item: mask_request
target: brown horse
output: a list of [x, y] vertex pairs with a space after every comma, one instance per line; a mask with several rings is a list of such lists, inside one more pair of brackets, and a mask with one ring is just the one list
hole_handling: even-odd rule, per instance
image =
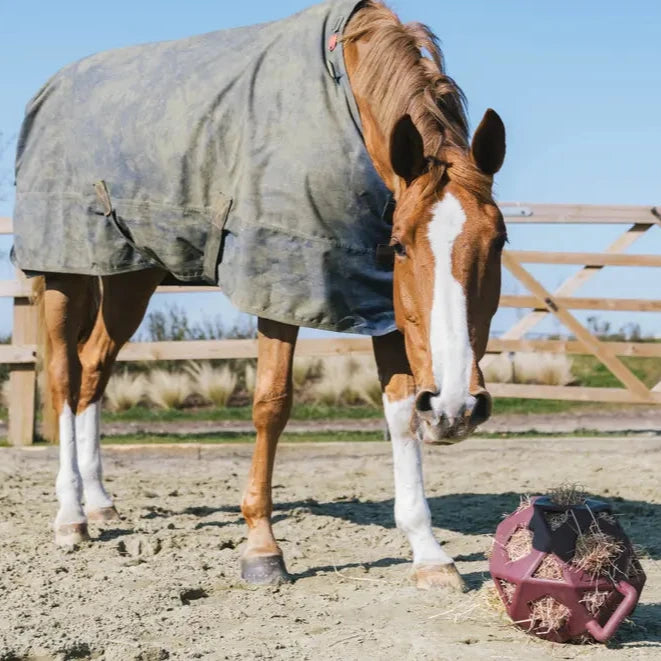
[[[394, 253], [394, 306], [397, 332], [374, 338], [373, 343], [394, 454], [396, 523], [411, 542], [417, 586], [464, 586], [453, 562], [434, 538], [421, 472], [421, 442], [444, 444], [462, 440], [490, 415], [491, 404], [478, 364], [485, 351], [491, 319], [497, 308], [500, 292], [500, 257], [506, 238], [505, 224], [492, 196], [493, 175], [501, 168], [505, 154], [505, 128], [495, 111], [487, 111], [470, 144], [462, 92], [444, 72], [441, 52], [433, 32], [419, 24], [404, 25], [379, 1], [360, 2], [339, 39], [344, 50], [346, 68], [362, 121], [364, 142], [376, 171], [396, 199], [391, 243]], [[57, 482], [59, 509], [55, 522], [55, 543], [69, 546], [87, 537], [87, 521], [109, 521], [118, 515], [103, 484], [99, 446], [100, 403], [118, 352], [138, 328], [152, 294], [167, 274], [163, 269], [154, 268], [102, 277], [46, 273], [43, 302], [50, 355], [48, 365], [53, 403], [59, 419], [60, 467]], [[287, 578], [283, 555], [272, 532], [272, 475], [278, 439], [287, 422], [292, 402], [292, 366], [298, 326], [262, 318], [258, 319], [258, 368], [253, 413], [257, 441], [241, 508], [250, 532], [242, 560], [242, 576], [252, 583], [274, 583]]]

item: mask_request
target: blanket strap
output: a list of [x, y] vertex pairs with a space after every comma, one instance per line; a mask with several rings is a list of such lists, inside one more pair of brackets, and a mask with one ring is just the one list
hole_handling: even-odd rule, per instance
[[107, 185], [105, 181], [102, 180], [95, 183], [94, 186], [95, 191], [104, 208], [104, 214], [107, 218], [113, 214], [113, 209]]
[[214, 205], [211, 223], [205, 246], [203, 264], [203, 275], [206, 280], [214, 284], [217, 282], [217, 268], [222, 259], [226, 229], [229, 214], [232, 204], [232, 199], [220, 193], [219, 193]]

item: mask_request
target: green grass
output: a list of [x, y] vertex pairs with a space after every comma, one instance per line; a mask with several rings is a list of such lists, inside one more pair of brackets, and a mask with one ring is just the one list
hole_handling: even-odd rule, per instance
[[[593, 356], [575, 356], [572, 368], [572, 372], [576, 377], [580, 385], [590, 387], [623, 387], [617, 378], [602, 364]], [[620, 359], [647, 387], [652, 387], [661, 381], [661, 359], [653, 358], [629, 357], [621, 357]]]
[[[117, 436], [102, 437], [102, 445], [133, 445], [152, 444], [156, 445], [173, 444], [185, 445], [190, 444], [243, 444], [254, 443], [254, 434], [225, 432], [211, 435], [207, 433], [182, 435], [172, 434], [133, 434]], [[384, 440], [384, 434], [380, 432], [343, 432], [319, 432], [284, 434], [279, 441], [283, 443], [347, 442], [372, 442]]]
[[[119, 413], [103, 412], [102, 422], [137, 422], [150, 423], [197, 421], [251, 421], [252, 411], [250, 406], [244, 407], [210, 408], [175, 410], [150, 409], [145, 407], [136, 407]], [[294, 406], [291, 419], [297, 421], [337, 420], [342, 419], [356, 420], [382, 418], [383, 414], [382, 409], [366, 406], [344, 407], [321, 405], [300, 404]], [[523, 399], [499, 398], [494, 401], [494, 415], [517, 413], [525, 414], [562, 412], [586, 406], [586, 403], [555, 400]]]
[[[249, 405], [244, 407], [208, 408], [176, 410], [149, 409], [145, 407], [136, 407], [119, 413], [104, 412], [102, 418], [104, 422], [172, 422], [201, 420], [210, 421], [250, 421], [252, 417], [252, 409]], [[301, 404], [293, 407], [291, 419], [296, 420], [361, 419], [378, 418], [383, 416], [381, 409], [367, 406], [345, 407], [337, 407], [333, 406]]]
[[496, 416], [500, 414], [541, 414], [562, 412], [579, 408], [586, 408], [586, 402], [579, 402], [559, 400], [527, 399], [503, 398], [498, 398], [494, 400], [493, 409], [493, 415]]

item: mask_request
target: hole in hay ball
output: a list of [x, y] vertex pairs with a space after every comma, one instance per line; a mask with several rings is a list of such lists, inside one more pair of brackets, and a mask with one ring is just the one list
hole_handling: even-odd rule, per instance
[[591, 526], [588, 532], [577, 537], [575, 552], [571, 563], [577, 568], [588, 573], [593, 576], [609, 576], [612, 570], [616, 570], [615, 562], [620, 557], [624, 550], [624, 546], [622, 542], [603, 532], [595, 522]]
[[568, 510], [563, 512], [545, 512], [545, 518], [549, 526], [552, 531], [556, 531], [569, 520], [569, 514]]
[[597, 517], [598, 520], [602, 520], [611, 525], [616, 525], [617, 522], [615, 516], [611, 513], [604, 511], [598, 514]]
[[608, 599], [609, 593], [605, 591], [593, 590], [595, 591], [585, 592], [582, 599], [580, 601], [593, 616], [597, 616]]
[[511, 604], [517, 587], [516, 585], [508, 581], [501, 579], [499, 579], [500, 586], [502, 590], [502, 593], [506, 603]]
[[514, 532], [508, 541], [505, 546], [505, 550], [510, 561], [513, 562], [529, 555], [532, 551], [533, 535], [531, 531], [527, 528], [518, 527]]
[[548, 496], [553, 503], [559, 506], [569, 508], [575, 506], [584, 504], [588, 495], [586, 491], [580, 486], [576, 484], [563, 484], [556, 488], [550, 490]]
[[549, 596], [545, 596], [528, 604], [530, 609], [530, 631], [536, 631], [542, 635], [559, 631], [566, 623], [571, 615], [571, 611], [563, 604]]
[[564, 577], [560, 563], [551, 555], [546, 555], [534, 573], [532, 578], [546, 579], [548, 580], [563, 581]]

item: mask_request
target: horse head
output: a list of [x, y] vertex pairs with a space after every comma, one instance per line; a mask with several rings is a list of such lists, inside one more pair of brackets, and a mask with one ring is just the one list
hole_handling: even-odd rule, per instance
[[395, 125], [390, 138], [390, 160], [396, 177], [393, 188], [397, 202], [393, 223], [391, 244], [395, 250], [394, 301], [397, 326], [404, 333], [407, 354], [416, 383], [416, 405], [418, 434], [428, 443], [451, 443], [463, 439], [491, 415], [491, 402], [479, 364], [486, 350], [491, 320], [498, 307], [501, 284], [501, 254], [507, 238], [503, 218], [492, 197], [493, 175], [501, 168], [505, 154], [505, 129], [498, 114], [490, 109], [485, 115], [467, 151], [452, 146], [441, 150], [438, 157], [430, 159], [425, 155], [423, 138], [409, 115], [403, 116]]

